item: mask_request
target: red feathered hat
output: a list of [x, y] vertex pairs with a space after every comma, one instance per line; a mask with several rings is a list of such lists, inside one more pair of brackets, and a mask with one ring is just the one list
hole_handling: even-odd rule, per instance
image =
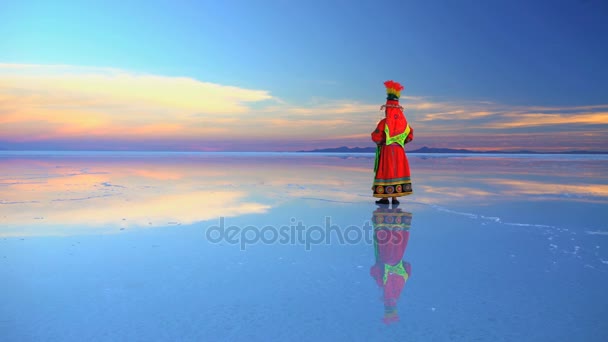
[[401, 91], [405, 88], [400, 83], [390, 80], [385, 82], [384, 83], [384, 84], [386, 88], [387, 96], [387, 100], [393, 100], [398, 101], [400, 97]]

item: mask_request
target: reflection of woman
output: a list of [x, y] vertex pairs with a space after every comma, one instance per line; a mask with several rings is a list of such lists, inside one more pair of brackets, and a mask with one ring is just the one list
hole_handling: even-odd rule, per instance
[[389, 324], [398, 321], [397, 303], [406, 282], [411, 274], [411, 265], [402, 260], [409, 238], [409, 229], [411, 224], [412, 214], [407, 212], [402, 212], [401, 209], [378, 208], [373, 214], [372, 222], [374, 229], [374, 242], [376, 263], [371, 267], [370, 273], [383, 292], [384, 312], [383, 322]]
[[398, 204], [396, 197], [408, 195], [412, 193], [409, 164], [405, 151], [404, 145], [413, 140], [413, 130], [409, 125], [403, 113], [403, 108], [399, 104], [400, 93], [404, 87], [395, 81], [388, 81], [383, 84], [385, 84], [387, 92], [387, 98], [386, 105], [382, 106], [385, 111], [385, 118], [380, 121], [371, 136], [372, 140], [377, 144], [376, 158], [374, 170], [375, 174], [374, 182], [372, 188], [374, 197], [382, 198], [375, 203], [382, 204], [388, 204], [388, 198], [392, 196], [392, 204]]

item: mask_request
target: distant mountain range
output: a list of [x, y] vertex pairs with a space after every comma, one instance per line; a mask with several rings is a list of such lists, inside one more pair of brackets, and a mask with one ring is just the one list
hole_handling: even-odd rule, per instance
[[[415, 150], [407, 151], [407, 153], [450, 153], [473, 154], [608, 154], [608, 151], [573, 151], [551, 152], [541, 152], [528, 150], [508, 151], [495, 150], [493, 151], [479, 151], [463, 149], [433, 148], [424, 146], [424, 147]], [[351, 148], [344, 146], [343, 147], [333, 148], [317, 149], [305, 151], [296, 151], [299, 152], [308, 152], [331, 153], [375, 153], [376, 149], [375, 147], [357, 147]]]

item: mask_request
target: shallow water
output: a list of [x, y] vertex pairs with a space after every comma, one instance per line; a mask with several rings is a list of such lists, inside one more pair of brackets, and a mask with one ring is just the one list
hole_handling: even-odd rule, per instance
[[[373, 155], [342, 154], [238, 153], [212, 154], [187, 153], [1, 152], [0, 161], [0, 341], [131, 341], [274, 340], [555, 341], [606, 341], [608, 332], [604, 319], [608, 314], [608, 158], [601, 156], [553, 156], [409, 155], [414, 194], [403, 199], [397, 209], [376, 207], [371, 196]], [[401, 218], [393, 228], [410, 238], [390, 248], [402, 258], [410, 273], [397, 299], [397, 313], [385, 315], [382, 282], [371, 276], [376, 260], [373, 228], [379, 229], [379, 220]]]

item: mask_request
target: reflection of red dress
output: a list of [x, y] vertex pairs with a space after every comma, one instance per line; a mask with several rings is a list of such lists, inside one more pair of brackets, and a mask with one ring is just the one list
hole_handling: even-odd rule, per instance
[[399, 320], [397, 309], [397, 302], [405, 285], [411, 273], [411, 268], [410, 264], [402, 260], [404, 254], [409, 240], [409, 230], [411, 222], [411, 213], [403, 212], [399, 209], [378, 208], [374, 213], [373, 219], [374, 233], [374, 242], [376, 253], [376, 263], [371, 267], [370, 274], [376, 281], [377, 285], [383, 289], [383, 299], [385, 310], [383, 321], [388, 324]]
[[[371, 137], [374, 142], [379, 145], [379, 154], [377, 168], [372, 188], [374, 197], [386, 198], [389, 197], [398, 197], [412, 194], [409, 163], [405, 151], [404, 147], [397, 143], [393, 143], [387, 146], [385, 133], [386, 119], [382, 119], [378, 124]], [[402, 111], [396, 108], [387, 109], [387, 115], [397, 116], [407, 124]], [[405, 140], [405, 143], [410, 142], [414, 137], [412, 127]]]

